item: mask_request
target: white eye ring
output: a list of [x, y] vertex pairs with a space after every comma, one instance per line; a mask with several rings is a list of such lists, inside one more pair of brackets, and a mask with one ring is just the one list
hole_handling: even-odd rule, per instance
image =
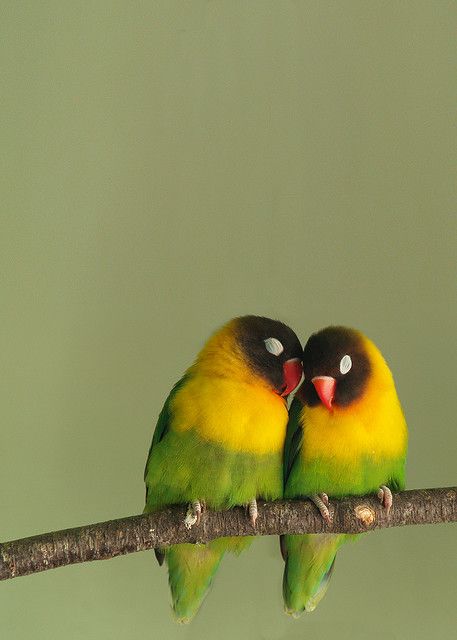
[[279, 356], [284, 350], [284, 348], [281, 342], [277, 339], [273, 337], [271, 337], [264, 340], [265, 346], [268, 352], [276, 356]]
[[346, 375], [352, 367], [352, 361], [350, 356], [348, 355], [344, 355], [340, 362], [339, 366], [341, 374]]

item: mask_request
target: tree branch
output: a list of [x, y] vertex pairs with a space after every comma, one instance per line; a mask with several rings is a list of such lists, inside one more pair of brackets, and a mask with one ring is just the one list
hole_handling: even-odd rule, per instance
[[312, 503], [308, 500], [292, 501], [258, 502], [259, 514], [254, 532], [244, 508], [239, 507], [226, 511], [208, 511], [203, 514], [200, 524], [188, 530], [184, 524], [186, 509], [181, 506], [174, 506], [152, 514], [144, 514], [40, 535], [0, 544], [0, 581], [72, 564], [107, 559], [126, 554], [182, 542], [203, 543], [222, 536], [268, 535], [314, 533], [359, 533], [374, 529], [419, 524], [432, 524], [457, 521], [457, 487], [405, 491], [394, 495], [394, 504], [388, 516], [375, 496], [353, 497], [339, 501], [333, 500], [330, 505], [333, 521], [332, 526], [327, 526]]

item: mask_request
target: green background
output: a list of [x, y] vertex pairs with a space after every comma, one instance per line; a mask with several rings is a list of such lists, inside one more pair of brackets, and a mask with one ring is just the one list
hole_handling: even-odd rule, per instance
[[[345, 323], [360, 328], [377, 342], [391, 365], [410, 428], [408, 487], [444, 486], [456, 483], [455, 377], [457, 354], [455, 166], [455, 31], [457, 15], [455, 2], [164, 1], [160, 2], [1, 2], [1, 357], [0, 540], [139, 513], [143, 505], [142, 474], [155, 420], [167, 393], [212, 330], [234, 315], [256, 312], [288, 321], [304, 341], [312, 331], [330, 323]], [[240, 558], [226, 558], [200, 614], [189, 628], [177, 627], [171, 616], [166, 575], [149, 553], [57, 570], [0, 584], [0, 637], [9, 639], [76, 639], [213, 638], [381, 640], [455, 638], [456, 530], [453, 525], [380, 531], [342, 550], [328, 594], [316, 612], [292, 621], [281, 612], [281, 562], [276, 539], [262, 539]]]

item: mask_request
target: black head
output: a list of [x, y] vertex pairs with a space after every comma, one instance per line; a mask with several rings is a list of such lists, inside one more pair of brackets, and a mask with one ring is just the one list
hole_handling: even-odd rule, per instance
[[235, 330], [238, 342], [252, 370], [268, 381], [277, 393], [286, 395], [296, 388], [300, 381], [302, 373], [301, 361], [302, 357], [302, 347], [294, 331], [282, 322], [264, 317], [250, 315], [241, 317], [236, 319]]
[[305, 346], [303, 355], [305, 380], [299, 392], [300, 398], [305, 405], [315, 406], [322, 402], [329, 409], [333, 406], [346, 407], [363, 395], [370, 375], [370, 363], [365, 349], [362, 335], [353, 329], [337, 326], [326, 328], [312, 335]]

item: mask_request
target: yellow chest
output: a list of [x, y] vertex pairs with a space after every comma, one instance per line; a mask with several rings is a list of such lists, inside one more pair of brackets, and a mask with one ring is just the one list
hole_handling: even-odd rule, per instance
[[221, 377], [217, 378], [195, 375], [177, 393], [171, 405], [172, 417], [172, 428], [176, 431], [195, 430], [202, 439], [216, 443], [232, 451], [259, 454], [277, 453], [283, 449], [288, 416], [284, 400], [263, 386], [244, 382], [237, 382]]
[[407, 426], [394, 388], [378, 394], [368, 393], [366, 397], [352, 407], [337, 409], [331, 412], [321, 405], [314, 407], [304, 407], [302, 413], [303, 439], [302, 454], [305, 460], [323, 459], [346, 463], [356, 462], [365, 457], [382, 460], [388, 458], [397, 458], [405, 455], [407, 444]]

